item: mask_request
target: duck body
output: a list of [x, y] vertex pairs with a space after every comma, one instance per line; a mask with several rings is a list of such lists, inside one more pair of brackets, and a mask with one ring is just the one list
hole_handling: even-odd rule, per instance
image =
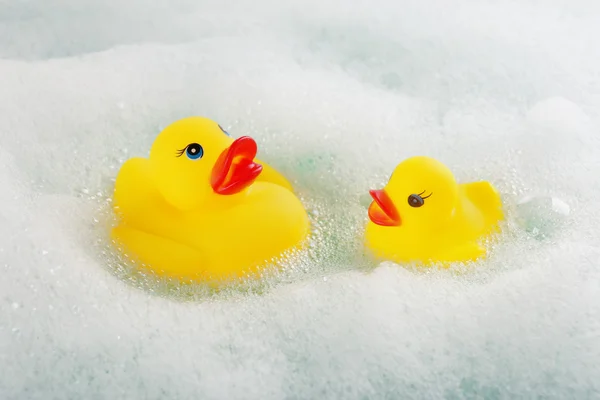
[[374, 200], [369, 209], [369, 220], [366, 227], [365, 236], [366, 245], [377, 258], [400, 263], [407, 262], [420, 262], [424, 264], [472, 261], [485, 256], [486, 252], [482, 242], [499, 229], [498, 222], [503, 219], [502, 204], [499, 194], [491, 184], [485, 181], [461, 184], [457, 184], [451, 172], [442, 164], [436, 160], [426, 157], [413, 157], [405, 161], [398, 166], [384, 189], [371, 191]]
[[[267, 167], [268, 174], [259, 179], [265, 165], [254, 163], [255, 143], [246, 137], [235, 140], [219, 136], [218, 125], [210, 120], [199, 118], [192, 118], [176, 122], [162, 132], [169, 140], [156, 140], [149, 158], [133, 158], [125, 162], [116, 179], [114, 196], [115, 210], [119, 217], [119, 223], [112, 231], [112, 236], [126, 254], [142, 265], [159, 275], [194, 281], [213, 281], [236, 278], [258, 271], [264, 264], [281, 256], [287, 251], [301, 247], [309, 231], [309, 221], [303, 205], [290, 189], [289, 183], [272, 168]], [[194, 160], [175, 155], [181, 148], [189, 148], [190, 144], [202, 144], [202, 159]]]

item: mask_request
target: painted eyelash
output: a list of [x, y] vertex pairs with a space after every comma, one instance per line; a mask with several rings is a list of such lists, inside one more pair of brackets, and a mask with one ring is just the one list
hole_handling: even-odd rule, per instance
[[176, 157], [180, 157], [186, 150], [188, 146], [187, 146], [182, 149], [176, 151]]
[[424, 191], [418, 194], [423, 200], [428, 198], [432, 196], [433, 192], [428, 195], [424, 197], [420, 196], [426, 192], [426, 190], [424, 190]]

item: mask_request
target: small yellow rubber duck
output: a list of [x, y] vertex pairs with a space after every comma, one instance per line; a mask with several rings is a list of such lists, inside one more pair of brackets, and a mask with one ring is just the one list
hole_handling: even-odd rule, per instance
[[503, 219], [502, 203], [499, 194], [491, 184], [485, 181], [461, 184], [457, 183], [451, 171], [443, 164], [435, 159], [423, 156], [417, 156], [405, 160], [397, 166], [384, 189], [369, 191], [373, 199], [368, 211], [369, 220], [366, 227], [365, 235], [366, 245], [377, 258], [397, 262], [421, 262], [425, 264], [469, 261], [485, 256], [486, 251], [481, 244], [481, 240], [499, 229], [499, 221]]
[[270, 166], [255, 159], [257, 143], [246, 135], [235, 140], [214, 121], [201, 117], [191, 117], [174, 122], [163, 130], [154, 141], [148, 158], [131, 158], [124, 163], [116, 178], [114, 196], [114, 210], [120, 221], [112, 231], [112, 237], [124, 253], [159, 275], [197, 282], [235, 279], [259, 270], [264, 263], [277, 258], [286, 251], [301, 247], [309, 232], [309, 221], [304, 206], [294, 194], [288, 181]]

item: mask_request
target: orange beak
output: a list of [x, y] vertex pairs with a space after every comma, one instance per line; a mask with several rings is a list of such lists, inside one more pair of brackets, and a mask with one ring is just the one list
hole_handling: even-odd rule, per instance
[[368, 212], [369, 217], [372, 222], [378, 225], [385, 226], [401, 226], [401, 219], [398, 212], [390, 198], [387, 194], [384, 189], [380, 190], [370, 190], [370, 194], [374, 200], [369, 207]]
[[244, 136], [237, 139], [226, 149], [221, 153], [212, 170], [211, 179], [210, 183], [215, 193], [222, 195], [230, 195], [238, 193], [247, 187], [250, 186], [262, 171], [262, 165], [254, 162], [257, 151], [257, 144], [253, 139], [247, 136]]

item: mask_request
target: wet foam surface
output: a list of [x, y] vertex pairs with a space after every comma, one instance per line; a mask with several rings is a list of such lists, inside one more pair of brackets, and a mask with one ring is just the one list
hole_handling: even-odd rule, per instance
[[[371, 2], [239, 2], [234, 6], [216, 2], [158, 1], [149, 6], [141, 2], [60, 1], [50, 5], [40, 1], [0, 3], [0, 269], [1, 398], [400, 398], [593, 398], [598, 396], [600, 314], [599, 175], [600, 51], [592, 38], [598, 36], [600, 14], [596, 3], [435, 1]], [[253, 135], [259, 144], [259, 155], [290, 177], [310, 211], [317, 232], [310, 255], [291, 261], [283, 273], [257, 284], [219, 293], [156, 284], [119, 267], [105, 242], [112, 183], [121, 163], [130, 156], [145, 156], [157, 132], [176, 119], [195, 114], [214, 118], [234, 136]], [[366, 215], [365, 194], [383, 184], [398, 161], [416, 154], [435, 156], [450, 166], [460, 181], [486, 179], [498, 186], [507, 207], [508, 223], [489, 259], [451, 271], [423, 270], [390, 264], [374, 265], [360, 257], [360, 234]], [[554, 220], [543, 208], [532, 215], [519, 215], [519, 200], [530, 194], [556, 198], [570, 207], [568, 216]], [[539, 219], [556, 223], [545, 237], [533, 234], [530, 226]]]

